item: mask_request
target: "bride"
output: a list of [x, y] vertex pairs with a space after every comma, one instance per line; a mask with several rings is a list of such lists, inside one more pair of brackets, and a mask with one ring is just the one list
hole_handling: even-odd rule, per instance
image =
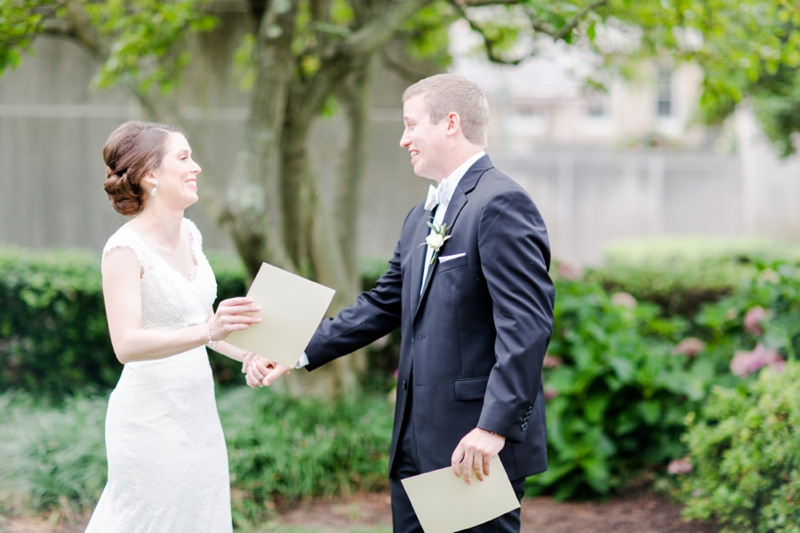
[[261, 319], [242, 314], [259, 310], [250, 299], [240, 297], [221, 301], [215, 314], [211, 308], [216, 296], [216, 279], [202, 251], [202, 237], [194, 223], [184, 217], [184, 209], [198, 201], [198, 175], [202, 169], [193, 161], [191, 149], [184, 135], [174, 126], [132, 121], [119, 126], [108, 139], [103, 149], [107, 177], [104, 188], [114, 208], [123, 215], [135, 216], [109, 238], [102, 255], [102, 284], [110, 335], [115, 354], [124, 367], [120, 380], [110, 397], [106, 422], [108, 481], [86, 531], [90, 533], [139, 532], [230, 532], [232, 528], [227, 452], [215, 402], [213, 381], [205, 346], [238, 361], [247, 362], [254, 356], [222, 341], [229, 333], [247, 328]]

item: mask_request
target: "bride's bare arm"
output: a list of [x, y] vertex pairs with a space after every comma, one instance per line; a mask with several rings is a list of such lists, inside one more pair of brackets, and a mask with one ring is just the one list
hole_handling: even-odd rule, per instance
[[[111, 340], [117, 358], [123, 363], [165, 358], [208, 343], [209, 324], [205, 323], [190, 327], [167, 331], [143, 329], [141, 325], [141, 267], [134, 252], [127, 248], [119, 248], [107, 252], [103, 264], [103, 292]], [[233, 298], [220, 302], [216, 313], [211, 316], [210, 331], [212, 340], [220, 341], [233, 331], [245, 329], [261, 319], [241, 314], [259, 310], [248, 298]]]

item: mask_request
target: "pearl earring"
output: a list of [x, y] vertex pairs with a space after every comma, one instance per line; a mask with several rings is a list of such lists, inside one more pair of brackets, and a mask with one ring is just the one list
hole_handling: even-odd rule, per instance
[[151, 192], [151, 196], [155, 196], [157, 194], [158, 182], [156, 182], [156, 184], [154, 188], [153, 188]]

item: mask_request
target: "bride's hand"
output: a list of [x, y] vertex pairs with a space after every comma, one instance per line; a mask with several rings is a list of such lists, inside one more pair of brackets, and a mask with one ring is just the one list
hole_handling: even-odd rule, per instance
[[290, 368], [284, 365], [270, 361], [262, 357], [248, 353], [245, 356], [243, 366], [247, 373], [246, 380], [247, 384], [253, 388], [261, 386], [268, 386], [283, 374], [289, 374]]
[[209, 331], [212, 341], [220, 341], [226, 338], [231, 332], [246, 329], [251, 325], [260, 322], [262, 318], [255, 316], [248, 316], [243, 313], [251, 313], [259, 311], [261, 308], [254, 304], [252, 299], [244, 297], [237, 297], [224, 300], [220, 302], [214, 315], [209, 322]]

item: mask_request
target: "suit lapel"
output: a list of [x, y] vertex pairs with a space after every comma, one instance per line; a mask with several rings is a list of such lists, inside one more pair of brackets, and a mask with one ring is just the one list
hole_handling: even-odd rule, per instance
[[431, 211], [423, 211], [423, 215], [419, 221], [414, 237], [411, 261], [411, 308], [416, 310], [418, 308], [420, 299], [420, 289], [422, 282], [422, 277], [424, 270], [424, 263], [427, 246], [419, 246], [420, 243], [424, 243], [430, 229], [427, 223], [431, 218]]
[[[474, 189], [483, 173], [493, 166], [487, 154], [474, 163], [461, 179], [452, 196], [442, 223], [447, 225], [449, 236], [454, 230], [455, 224], [461, 211], [468, 201], [468, 194]], [[425, 283], [420, 295], [417, 291], [413, 292], [417, 298], [412, 307], [415, 311], [414, 316], [418, 313], [439, 263], [437, 253], [437, 258], [429, 268]], [[421, 278], [424, 259], [415, 255], [414, 259], [419, 271], [416, 287], [422, 282]], [[424, 231], [422, 238], [419, 242], [424, 242], [430, 229], [423, 221]], [[423, 257], [428, 247], [420, 247]], [[448, 244], [444, 243], [443, 248]]]

